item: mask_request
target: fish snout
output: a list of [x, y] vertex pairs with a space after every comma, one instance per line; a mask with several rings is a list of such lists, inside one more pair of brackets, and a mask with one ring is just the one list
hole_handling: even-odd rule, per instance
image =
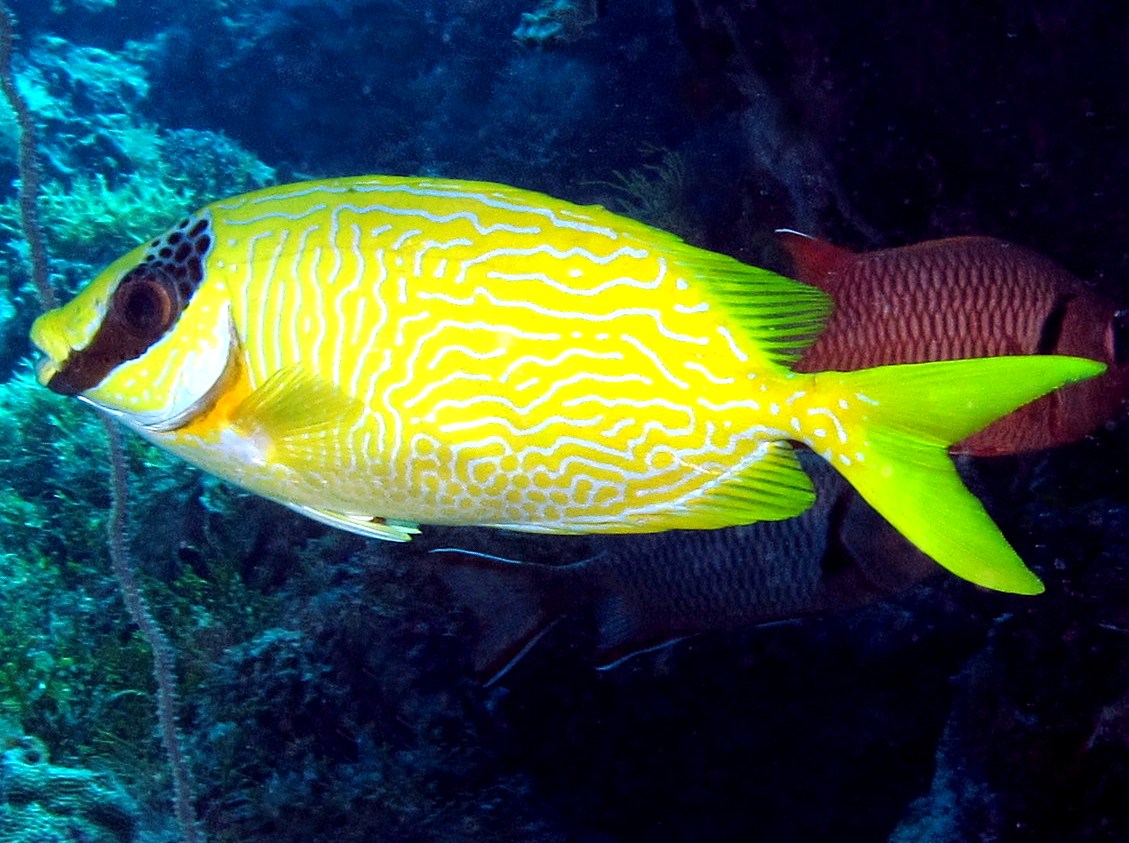
[[34, 321], [30, 330], [29, 338], [32, 344], [43, 355], [35, 364], [36, 378], [41, 385], [57, 390], [52, 385], [52, 381], [65, 367], [74, 349], [68, 338], [61, 311], [57, 309], [41, 315]]
[[35, 364], [35, 372], [38, 383], [43, 386], [49, 387], [51, 381], [54, 377], [58, 373], [59, 369], [54, 360], [46, 356], [42, 356]]

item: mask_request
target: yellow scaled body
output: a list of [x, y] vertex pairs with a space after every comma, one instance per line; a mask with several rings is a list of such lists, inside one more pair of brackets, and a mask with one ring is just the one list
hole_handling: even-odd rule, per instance
[[[37, 321], [32, 338], [48, 355], [39, 376], [54, 389], [80, 395], [190, 462], [321, 520], [364, 533], [405, 540], [419, 523], [479, 524], [548, 532], [631, 531], [716, 527], [795, 515], [811, 503], [811, 488], [787, 443], [798, 440], [829, 459], [898, 528], [943, 564], [983, 584], [1021, 592], [1039, 588], [957, 477], [943, 450], [947, 444], [1062, 383], [1098, 373], [1100, 365], [1068, 358], [1010, 358], [812, 375], [793, 374], [785, 366], [818, 330], [828, 304], [816, 290], [688, 245], [677, 238], [613, 214], [498, 185], [373, 177], [290, 185], [214, 203], [111, 266], [71, 303]], [[162, 310], [160, 290], [171, 290], [171, 311]]]

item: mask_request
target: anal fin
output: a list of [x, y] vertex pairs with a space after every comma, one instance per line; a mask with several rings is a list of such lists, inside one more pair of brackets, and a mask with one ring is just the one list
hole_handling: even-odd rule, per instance
[[761, 455], [729, 478], [686, 503], [682, 511], [673, 513], [665, 519], [661, 529], [708, 529], [747, 524], [759, 521], [775, 521], [795, 517], [814, 504], [815, 492], [811, 479], [803, 470], [791, 445], [784, 441], [763, 442]]

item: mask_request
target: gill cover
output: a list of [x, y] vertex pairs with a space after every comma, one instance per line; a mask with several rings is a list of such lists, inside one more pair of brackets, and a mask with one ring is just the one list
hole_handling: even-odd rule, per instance
[[[31, 339], [47, 355], [39, 369], [39, 379], [56, 393], [81, 396], [94, 404], [125, 415], [144, 427], [167, 427], [188, 414], [221, 379], [227, 365], [231, 344], [225, 309], [193, 307], [204, 316], [203, 321], [184, 317], [204, 281], [206, 260], [213, 243], [210, 217], [206, 212], [186, 218], [162, 236], [113, 263], [73, 301], [38, 318], [32, 328]], [[182, 358], [186, 343], [194, 349]]]

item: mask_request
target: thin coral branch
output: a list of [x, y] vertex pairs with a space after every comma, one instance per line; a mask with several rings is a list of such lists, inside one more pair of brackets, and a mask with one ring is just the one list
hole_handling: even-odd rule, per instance
[[[162, 741], [168, 757], [174, 790], [175, 812], [183, 843], [203, 843], [192, 801], [192, 788], [183, 740], [178, 727], [174, 651], [167, 637], [155, 620], [133, 574], [125, 537], [128, 510], [127, 487], [127, 468], [119, 431], [112, 421], [103, 418], [110, 446], [112, 506], [108, 523], [108, 547], [116, 580], [128, 612], [152, 651], [158, 706], [157, 712]], [[38, 216], [39, 184], [34, 127], [26, 103], [18, 92], [11, 66], [12, 47], [15, 17], [6, 4], [0, 0], [0, 89], [11, 104], [20, 130], [19, 157], [21, 223], [29, 246], [32, 278], [45, 310], [56, 306], [57, 301], [48, 276], [48, 257]]]
[[20, 182], [19, 201], [22, 228], [29, 247], [31, 278], [44, 309], [53, 309], [58, 303], [48, 279], [48, 259], [38, 212], [39, 182], [39, 170], [36, 154], [36, 134], [33, 120], [26, 102], [17, 87], [11, 65], [15, 17], [5, 3], [0, 0], [0, 88], [14, 112], [19, 129], [18, 168]]
[[199, 843], [202, 839], [192, 801], [192, 785], [181, 734], [177, 724], [177, 706], [174, 650], [167, 637], [154, 618], [134, 576], [125, 537], [125, 528], [128, 510], [126, 462], [119, 429], [113, 421], [104, 417], [103, 421], [109, 441], [111, 457], [111, 478], [113, 505], [107, 528], [109, 550], [116, 579], [129, 614], [153, 652], [153, 668], [157, 692], [158, 716], [163, 744], [168, 755], [174, 790], [176, 815], [184, 843]]

